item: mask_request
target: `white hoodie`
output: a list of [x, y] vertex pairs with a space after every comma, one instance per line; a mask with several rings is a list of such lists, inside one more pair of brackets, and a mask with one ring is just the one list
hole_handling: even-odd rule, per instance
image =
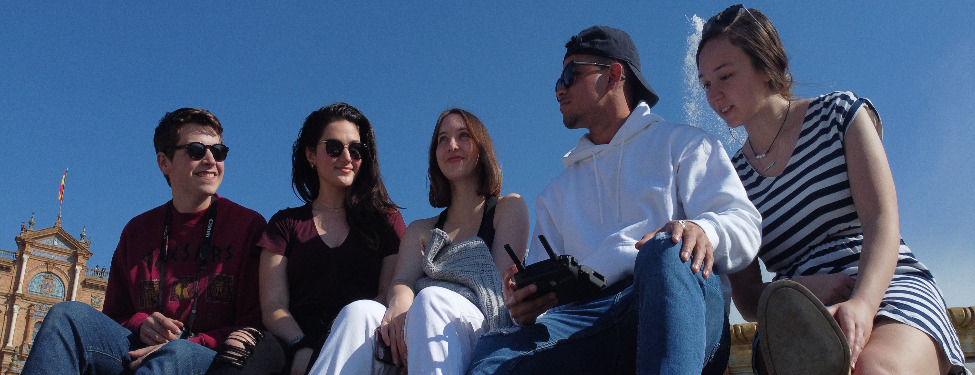
[[633, 246], [643, 236], [663, 226], [667, 221], [685, 219], [693, 222], [704, 229], [713, 246], [715, 259], [714, 272], [723, 275], [742, 269], [755, 259], [761, 240], [760, 226], [761, 216], [749, 199], [727, 155], [718, 140], [698, 128], [666, 122], [642, 101], [607, 145], [594, 145], [586, 134], [562, 159], [565, 166], [562, 174], [553, 179], [536, 200], [536, 226], [526, 263], [532, 264], [548, 257], [536, 235], [543, 234], [557, 254], [568, 254], [605, 276], [608, 286], [632, 274], [638, 250]]

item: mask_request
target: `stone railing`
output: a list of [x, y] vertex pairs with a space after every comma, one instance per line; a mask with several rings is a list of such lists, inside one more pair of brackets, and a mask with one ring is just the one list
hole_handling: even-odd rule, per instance
[[5, 260], [15, 261], [17, 258], [16, 252], [9, 251], [1, 249], [0, 250], [0, 259], [7, 259]]
[[[752, 343], [756, 328], [756, 323], [735, 324], [731, 328], [731, 355], [727, 374], [753, 374], [751, 365], [752, 351]], [[948, 315], [958, 334], [967, 363], [971, 367], [975, 359], [975, 306], [969, 307], [954, 307], [947, 310]]]

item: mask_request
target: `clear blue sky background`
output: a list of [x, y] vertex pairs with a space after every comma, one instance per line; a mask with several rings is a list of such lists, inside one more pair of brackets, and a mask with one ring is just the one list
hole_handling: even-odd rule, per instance
[[[684, 66], [695, 13], [706, 19], [731, 4], [724, 2], [586, 2], [564, 1], [498, 2], [390, 2], [382, 5], [276, 2], [188, 2], [164, 6], [149, 2], [7, 2], [0, 3], [0, 249], [15, 250], [20, 226], [36, 211], [36, 229], [54, 225], [58, 210], [57, 191], [63, 169], [69, 168], [63, 208], [63, 228], [78, 237], [85, 225], [94, 253], [89, 265], [108, 265], [123, 226], [131, 218], [170, 199], [171, 194], [156, 164], [151, 140], [154, 127], [165, 112], [184, 106], [208, 108], [222, 120], [230, 152], [220, 193], [269, 217], [279, 209], [301, 204], [290, 188], [290, 149], [302, 122], [311, 111], [339, 100], [358, 106], [375, 124], [383, 179], [407, 222], [437, 214], [427, 203], [426, 150], [437, 114], [450, 107], [462, 107], [478, 115], [490, 129], [504, 173], [504, 193], [520, 192], [530, 203], [562, 167], [560, 158], [583, 133], [564, 129], [553, 92], [568, 37], [593, 24], [606, 24], [629, 31], [641, 52], [644, 74], [662, 98], [654, 110], [672, 121], [698, 124], [724, 135], [726, 126], [707, 111], [689, 111], [684, 104], [704, 105], [689, 94]], [[902, 235], [920, 259], [934, 271], [950, 306], [975, 306], [975, 215], [972, 113], [975, 108], [975, 27], [973, 2], [827, 2], [758, 1], [747, 5], [764, 10], [777, 26], [791, 58], [799, 96], [807, 97], [835, 90], [851, 90], [874, 101], [885, 123], [884, 141], [898, 190]]]

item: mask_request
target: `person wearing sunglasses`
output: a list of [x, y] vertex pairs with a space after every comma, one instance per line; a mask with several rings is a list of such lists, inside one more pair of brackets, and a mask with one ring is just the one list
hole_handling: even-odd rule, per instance
[[172, 192], [171, 201], [135, 217], [124, 228], [113, 258], [102, 313], [81, 302], [61, 302], [50, 309], [37, 335], [22, 374], [195, 374], [205, 370], [216, 353], [216, 349], [235, 329], [260, 324], [256, 273], [258, 269], [257, 243], [267, 224], [261, 215], [216, 194], [223, 177], [229, 148], [223, 144], [222, 125], [214, 115], [203, 109], [184, 108], [165, 114], [155, 131], [154, 142], [157, 163]]
[[[598, 297], [560, 306], [554, 293], [532, 299], [534, 285], [518, 289], [512, 280], [518, 269], [510, 268], [503, 274], [506, 305], [519, 328], [484, 334], [477, 342], [468, 374], [525, 373], [578, 374], [609, 373], [674, 374], [724, 373], [730, 352], [730, 334], [720, 276], [744, 267], [754, 259], [760, 241], [759, 214], [745, 195], [745, 191], [719, 141], [697, 128], [667, 122], [650, 110], [659, 98], [643, 76], [636, 45], [625, 31], [605, 26], [593, 26], [572, 37], [567, 44], [555, 92], [566, 128], [589, 130], [563, 158], [564, 170], [550, 182], [536, 200], [535, 235], [544, 235], [556, 254], [569, 254], [605, 277], [607, 286]], [[540, 242], [534, 235], [525, 263], [532, 264], [548, 258]]]
[[[428, 155], [429, 199], [432, 207], [445, 208], [440, 215], [412, 222], [407, 229], [399, 250], [399, 260], [385, 305], [375, 301], [358, 301], [344, 308], [332, 328], [333, 334], [326, 343], [323, 354], [312, 370], [311, 374], [367, 374], [398, 373], [396, 367], [405, 367], [411, 374], [460, 374], [465, 371], [476, 339], [485, 332], [511, 326], [512, 322], [503, 305], [500, 273], [513, 264], [504, 247], [507, 243], [523, 258], [529, 229], [527, 204], [520, 195], [512, 193], [500, 197], [502, 176], [490, 137], [484, 124], [470, 112], [455, 108], [442, 112], [434, 128]], [[383, 346], [389, 346], [389, 353], [384, 353]]]
[[397, 205], [389, 198], [380, 173], [374, 132], [370, 121], [357, 108], [345, 103], [336, 103], [312, 112], [306, 119], [293, 146], [292, 161], [292, 184], [296, 194], [305, 204], [299, 207], [279, 210], [269, 221], [267, 230], [257, 244], [262, 248], [260, 259], [260, 297], [266, 331], [247, 329], [233, 333], [209, 370], [209, 374], [305, 374], [317, 356], [329, 332], [330, 325], [343, 306], [360, 299], [383, 301], [397, 258], [396, 254], [405, 225]]
[[704, 27], [697, 53], [698, 74], [710, 107], [731, 127], [745, 126], [749, 137], [731, 159], [749, 195], [763, 216], [763, 237], [759, 255], [767, 270], [776, 274], [772, 283], [764, 283], [757, 260], [741, 272], [730, 275], [735, 303], [744, 318], [758, 322], [758, 345], [754, 350], [756, 366], [761, 373], [847, 373], [873, 373], [938, 374], [964, 372], [964, 357], [956, 334], [947, 317], [943, 298], [930, 271], [918, 261], [900, 237], [896, 193], [882, 142], [882, 124], [873, 103], [848, 91], [835, 92], [812, 98], [797, 98], [791, 91], [793, 82], [784, 48], [774, 25], [761, 11], [738, 4], [710, 18]]

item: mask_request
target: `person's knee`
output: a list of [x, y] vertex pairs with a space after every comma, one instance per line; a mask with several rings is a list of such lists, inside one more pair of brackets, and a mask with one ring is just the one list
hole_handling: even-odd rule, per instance
[[354, 316], [373, 315], [378, 310], [385, 310], [385, 307], [378, 303], [372, 300], [359, 300], [350, 303], [347, 305], [340, 311], [339, 316], [345, 315], [346, 316]]
[[81, 302], [73, 301], [66, 301], [53, 305], [45, 317], [43, 326], [52, 327], [61, 327], [56, 329], [65, 328], [76, 325], [71, 322], [86, 322], [91, 320], [91, 313], [100, 313], [89, 305]]
[[386, 310], [385, 306], [377, 302], [370, 300], [359, 300], [351, 303], [343, 307], [332, 323], [332, 331], [336, 331], [340, 327], [356, 330], [363, 329], [373, 326], [375, 321], [381, 320]]
[[82, 302], [74, 301], [64, 301], [56, 304], [52, 306], [45, 317], [45, 321], [49, 319], [54, 320], [62, 320], [68, 318], [78, 319], [80, 317], [95, 311], [91, 306]]
[[183, 355], [196, 352], [199, 349], [207, 349], [201, 345], [188, 340], [179, 339], [170, 341], [163, 346], [160, 350], [165, 349], [166, 352], [172, 353], [176, 353], [180, 355]]
[[[441, 306], [444, 304], [442, 293], [448, 290], [440, 287], [428, 287], [421, 290], [416, 296], [411, 307], [411, 310], [425, 309], [430, 307]], [[412, 307], [414, 306], [418, 307], [415, 309]]]
[[248, 327], [231, 333], [215, 357], [208, 370], [208, 374], [235, 374], [240, 372], [233, 369], [254, 369], [262, 367], [266, 369], [279, 369], [283, 367], [286, 359], [284, 350], [275, 338], [268, 332]]
[[680, 253], [682, 242], [674, 243], [670, 234], [665, 232], [657, 235], [642, 246], [637, 255], [634, 271], [636, 276], [647, 281], [658, 282], [667, 282], [685, 274], [691, 274], [689, 265], [680, 259]]

